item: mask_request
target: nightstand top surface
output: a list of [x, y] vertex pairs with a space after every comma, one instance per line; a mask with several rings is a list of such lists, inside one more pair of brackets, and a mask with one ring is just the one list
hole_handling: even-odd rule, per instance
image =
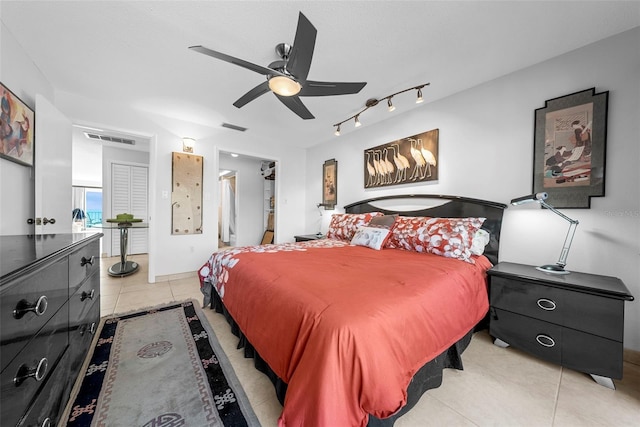
[[535, 266], [508, 262], [501, 262], [486, 272], [490, 275], [494, 276], [519, 279], [581, 292], [586, 292], [631, 301], [634, 299], [625, 285], [619, 278], [608, 276], [576, 272], [560, 275], [542, 272], [536, 269]]

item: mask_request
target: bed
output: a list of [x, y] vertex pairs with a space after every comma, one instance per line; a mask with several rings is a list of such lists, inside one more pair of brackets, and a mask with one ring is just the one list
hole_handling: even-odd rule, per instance
[[462, 369], [461, 355], [469, 343], [474, 332], [485, 325], [488, 309], [486, 270], [497, 263], [503, 204], [464, 197], [436, 195], [413, 195], [374, 198], [345, 206], [345, 214], [333, 214], [326, 239], [305, 242], [235, 248], [213, 253], [199, 271], [205, 303], [226, 316], [247, 357], [254, 357], [256, 368], [268, 375], [283, 406], [279, 426], [392, 426], [396, 419], [413, 407], [425, 391], [441, 385], [443, 368]]

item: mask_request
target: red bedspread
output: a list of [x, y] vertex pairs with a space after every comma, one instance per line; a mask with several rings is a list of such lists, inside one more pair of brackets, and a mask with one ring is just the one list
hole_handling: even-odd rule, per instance
[[392, 249], [378, 251], [331, 240], [310, 242], [242, 248], [215, 253], [201, 270], [201, 275], [213, 283], [229, 312], [258, 353], [288, 386], [279, 426], [366, 426], [369, 413], [384, 419], [398, 410], [406, 403], [406, 388], [418, 369], [460, 339], [482, 319], [489, 309], [485, 272], [491, 265], [485, 257], [475, 257], [475, 264], [428, 254]]

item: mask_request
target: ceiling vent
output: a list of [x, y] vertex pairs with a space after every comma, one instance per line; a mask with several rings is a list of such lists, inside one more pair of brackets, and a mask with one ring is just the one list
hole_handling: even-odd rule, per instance
[[222, 123], [222, 127], [243, 132], [247, 130], [247, 128], [231, 124], [227, 123]]
[[84, 132], [85, 136], [90, 139], [95, 140], [105, 141], [124, 144], [131, 145], [135, 145], [136, 141], [132, 139], [130, 139], [119, 137], [106, 135], [102, 135]]

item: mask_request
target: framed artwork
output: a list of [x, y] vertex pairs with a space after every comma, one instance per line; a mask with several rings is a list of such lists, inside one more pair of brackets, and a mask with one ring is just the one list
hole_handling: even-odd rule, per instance
[[23, 101], [7, 88], [4, 84], [0, 83], [0, 101], [1, 105], [0, 120], [0, 157], [27, 166], [33, 166], [34, 160], [34, 134], [35, 114], [33, 110], [26, 105]]
[[335, 159], [331, 159], [324, 162], [323, 167], [323, 194], [322, 203], [326, 211], [334, 209], [337, 202], [337, 172], [338, 164]]
[[198, 234], [202, 234], [202, 209], [203, 157], [188, 153], [172, 152], [172, 192], [171, 196], [172, 206], [172, 234], [176, 235]]
[[608, 104], [608, 91], [596, 94], [594, 88], [545, 101], [545, 107], [535, 110], [534, 163], [533, 192], [548, 192], [547, 202], [557, 208], [590, 208], [590, 197], [605, 196], [605, 164]]
[[364, 189], [428, 181], [434, 181], [438, 179], [438, 158], [439, 128], [424, 132], [378, 146], [364, 150]]

